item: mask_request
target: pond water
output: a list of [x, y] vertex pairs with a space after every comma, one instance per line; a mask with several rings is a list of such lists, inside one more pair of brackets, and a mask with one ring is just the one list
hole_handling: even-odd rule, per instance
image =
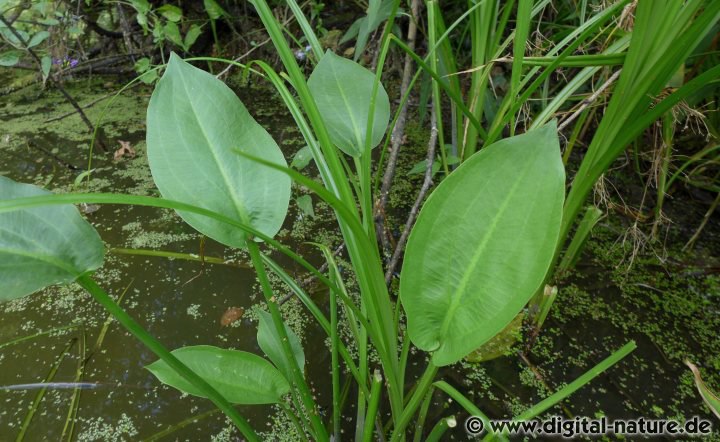
[[[570, 416], [649, 417], [711, 417], [694, 390], [691, 377], [681, 360], [688, 356], [701, 366], [712, 386], [720, 383], [720, 309], [720, 280], [713, 273], [684, 268], [670, 274], [642, 258], [630, 274], [613, 265], [627, 253], [627, 246], [614, 242], [623, 226], [609, 221], [601, 225], [578, 272], [561, 286], [560, 299], [535, 347], [524, 360], [515, 353], [483, 364], [460, 363], [439, 374], [468, 394], [490, 417], [507, 417], [537, 401], [577, 376], [632, 338], [638, 342], [638, 351], [568, 400], [554, 412]], [[144, 367], [157, 359], [114, 321], [76, 285], [50, 288], [24, 299], [0, 305], [0, 386], [48, 382], [88, 382], [86, 390], [50, 389], [41, 397], [38, 389], [0, 390], [0, 440], [12, 440], [27, 426], [26, 440], [63, 440], [75, 415], [72, 440], [87, 441], [153, 440], [239, 440], [238, 434], [208, 402], [160, 385]], [[261, 353], [255, 341], [257, 311], [263, 300], [244, 254], [203, 239], [170, 211], [130, 206], [88, 207], [86, 217], [97, 229], [110, 250], [96, 279], [129, 313], [170, 349], [200, 343]], [[111, 192], [157, 195], [145, 159], [144, 120], [151, 89], [142, 85], [122, 95], [108, 106], [103, 125], [111, 152], [96, 152], [91, 180], [76, 186], [75, 179], [87, 167], [89, 135], [76, 114], [57, 121], [46, 121], [72, 111], [59, 94], [31, 86], [0, 97], [0, 173], [18, 181], [36, 183], [54, 191]], [[328, 406], [330, 353], [321, 350], [327, 341], [294, 300], [283, 305], [283, 312], [294, 331], [304, 339], [309, 374], [322, 406]], [[289, 160], [301, 145], [298, 132], [267, 89], [254, 85], [239, 87], [236, 92], [259, 122], [271, 132]], [[321, 205], [316, 201], [317, 220], [303, 214], [294, 203], [279, 238], [319, 264], [321, 259], [302, 241], [315, 240], [336, 247], [340, 241]], [[242, 413], [269, 440], [295, 440], [291, 430], [276, 408], [243, 406]], [[199, 255], [202, 247], [206, 256], [224, 258], [231, 266], [124, 253], [116, 249], [150, 249]], [[116, 85], [84, 80], [71, 83], [71, 90], [84, 105], [112, 93]], [[705, 231], [710, 245], [700, 252], [699, 268], [717, 266], [718, 225], [712, 222]], [[422, 134], [410, 134], [410, 147], [402, 159], [401, 172], [423, 157]], [[455, 413], [463, 420], [455, 404], [437, 392], [429, 421]], [[411, 197], [402, 197], [413, 184], [402, 172], [394, 196], [397, 221]], [[122, 139], [136, 150], [136, 157], [111, 158]], [[242, 317], [226, 327], [220, 323], [228, 308], [242, 309]], [[90, 118], [96, 122], [109, 100], [105, 99], [86, 109]], [[280, 262], [301, 280], [304, 273], [278, 256]], [[425, 362], [418, 353], [411, 363], [420, 372]], [[465, 433], [459, 428], [446, 437], [464, 441]], [[28, 426], [24, 424], [31, 409], [36, 409]], [[322, 291], [317, 291], [318, 302], [324, 305]], [[276, 280], [279, 294], [288, 292]], [[160, 433], [175, 425], [174, 432]], [[294, 197], [305, 190], [294, 189]]]

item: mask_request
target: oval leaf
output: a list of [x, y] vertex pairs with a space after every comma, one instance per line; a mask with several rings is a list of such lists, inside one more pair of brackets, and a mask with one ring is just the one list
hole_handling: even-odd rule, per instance
[[433, 364], [443, 366], [456, 362], [503, 330], [520, 311], [539, 287], [551, 262], [559, 232], [564, 194], [564, 175], [555, 123], [540, 129], [499, 141], [475, 154], [460, 166], [439, 185], [424, 204], [408, 242], [400, 283], [400, 297], [408, 318], [410, 340], [420, 349], [434, 352]]
[[182, 9], [176, 6], [168, 4], [166, 4], [159, 7], [156, 11], [169, 20], [173, 22], [177, 22], [181, 20], [183, 14]]
[[[328, 51], [316, 66], [308, 81], [308, 85], [329, 132], [330, 138], [336, 146], [349, 155], [359, 157], [364, 153], [368, 115], [375, 77], [373, 73], [354, 62]], [[377, 92], [374, 112], [371, 145], [372, 149], [381, 142], [390, 118], [390, 108], [388, 96], [381, 83]]]
[[[175, 350], [171, 353], [223, 395], [229, 402], [237, 404], [266, 404], [279, 403], [282, 397], [290, 391], [290, 386], [281, 373], [266, 360], [257, 355], [242, 351], [223, 349], [216, 347], [204, 345], [183, 347]], [[206, 397], [195, 387], [178, 374], [161, 359], [145, 367], [163, 383], [188, 394], [200, 397]]]
[[19, 62], [22, 55], [22, 52], [14, 50], [10, 50], [12, 51], [7, 51], [3, 53], [0, 53], [0, 66], [7, 67], [11, 67], [15, 65]]
[[51, 34], [47, 31], [39, 31], [33, 35], [28, 43], [27, 48], [29, 49], [34, 47], [38, 45], [48, 38]]
[[[263, 351], [288, 380], [292, 379], [292, 370], [290, 364], [283, 351], [281, 339], [276, 330], [270, 313], [263, 311], [259, 311], [259, 323], [257, 337], [258, 344]], [[288, 336], [293, 353], [299, 367], [304, 373], [305, 357], [301, 342], [297, 335], [285, 324], [286, 332]]]
[[[165, 198], [203, 207], [249, 225], [269, 236], [275, 235], [280, 228], [286, 215], [290, 198], [290, 178], [282, 172], [261, 165], [234, 152], [238, 150], [286, 167], [286, 162], [279, 148], [270, 135], [255, 121], [235, 94], [223, 83], [212, 75], [194, 67], [172, 54], [168, 67], [156, 88], [150, 101], [147, 118], [147, 148], [150, 167], [155, 183]], [[246, 235], [243, 231], [206, 217], [184, 212], [178, 212], [185, 221], [200, 232], [228, 246], [244, 247]]]
[[[2, 286], [0, 293], [0, 302], [22, 297], [50, 285], [70, 282], [85, 273], [99, 268], [103, 264], [104, 250], [103, 243], [94, 228], [83, 218], [75, 207], [71, 205], [38, 207], [0, 213], [0, 279]], [[5, 177], [0, 176], [0, 197], [4, 200], [49, 194], [49, 192], [32, 185], [17, 183]]]

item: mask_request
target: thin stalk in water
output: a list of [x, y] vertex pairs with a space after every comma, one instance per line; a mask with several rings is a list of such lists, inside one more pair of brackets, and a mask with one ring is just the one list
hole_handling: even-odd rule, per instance
[[146, 331], [123, 310], [88, 274], [78, 277], [77, 282], [86, 290], [109, 312], [114, 316], [119, 323], [171, 368], [198, 389], [226, 414], [248, 440], [254, 442], [260, 442], [258, 436], [249, 424], [217, 390], [179, 360], [156, 339]]

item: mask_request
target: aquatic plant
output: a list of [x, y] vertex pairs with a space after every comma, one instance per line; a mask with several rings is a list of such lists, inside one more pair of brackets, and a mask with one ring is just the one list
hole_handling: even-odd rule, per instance
[[[148, 108], [148, 153], [153, 177], [164, 198], [101, 194], [75, 195], [47, 195], [39, 189], [0, 178], [4, 200], [0, 205], [2, 250], [14, 263], [15, 284], [5, 297], [21, 297], [45, 285], [76, 280], [161, 359], [148, 367], [161, 381], [190, 394], [212, 399], [250, 440], [257, 440], [254, 431], [230, 404], [284, 403], [287, 393], [294, 408], [293, 421], [314, 440], [329, 440], [304, 374], [304, 356], [300, 342], [283, 322], [266, 273], [268, 268], [283, 278], [288, 275], [260, 249], [260, 241], [281, 251], [318, 276], [331, 290], [330, 322], [308, 296], [297, 294], [331, 337], [333, 358], [333, 434], [339, 437], [340, 413], [340, 357], [349, 368], [359, 388], [357, 438], [369, 441], [376, 423], [382, 425], [378, 404], [386, 395], [392, 411], [392, 440], [400, 440], [433, 383], [438, 368], [456, 362], [492, 337], [518, 314], [540, 283], [552, 259], [552, 246], [559, 232], [564, 178], [555, 126], [551, 124], [532, 132], [498, 141], [467, 161], [437, 187], [424, 206], [408, 243], [398, 304], [393, 303], [386, 285], [372, 221], [369, 153], [381, 141], [389, 119], [389, 100], [376, 76], [356, 63], [326, 52], [306, 82], [288, 45], [277, 39], [278, 51], [284, 56], [309, 122], [275, 72], [262, 62], [257, 63], [280, 90], [306, 138], [325, 183], [324, 187], [288, 168], [276, 144], [224, 83], [173, 55]], [[80, 200], [97, 203], [141, 204], [175, 209], [185, 221], [204, 234], [230, 247], [244, 247], [250, 252], [270, 313], [262, 317], [257, 340], [271, 362], [255, 354], [200, 345], [169, 351], [134, 322], [88, 275], [102, 263], [103, 247], [97, 234], [70, 205], [43, 206]], [[310, 189], [334, 208], [360, 288], [361, 304], [357, 305], [345, 294], [339, 272], [332, 270], [327, 278], [307, 262], [271, 238], [283, 223], [289, 200], [290, 177]], [[412, 395], [405, 397], [405, 371], [411, 343], [433, 356]], [[337, 335], [337, 307], [347, 308], [354, 318], [359, 359], [354, 362]], [[354, 190], [339, 159], [340, 150], [355, 160], [360, 183]], [[280, 32], [266, 5], [259, 1], [258, 9], [271, 33]], [[370, 344], [377, 351], [383, 368], [371, 374], [367, 356]], [[398, 322], [401, 308], [409, 318], [406, 338]], [[54, 225], [35, 223], [33, 232], [26, 231], [29, 219], [54, 220]], [[57, 241], [39, 245], [28, 238], [57, 236]], [[463, 196], [467, 189], [476, 189], [476, 196], [468, 202]], [[617, 360], [633, 349], [633, 343], [614, 355]], [[44, 280], [31, 277], [43, 268]], [[481, 264], [498, 263], [490, 269], [477, 267]], [[444, 432], [442, 423], [433, 433]]]
[[[649, 111], [647, 94], [665, 83], [650, 80], [627, 115], [639, 119], [621, 136], [626, 119], [612, 120], [587, 158], [593, 173], [576, 178], [568, 201], [565, 197], [565, 172], [555, 123], [547, 113], [522, 135], [514, 135], [516, 118], [522, 105], [556, 66], [626, 3], [621, 2], [601, 12], [574, 32], [562, 51], [543, 60], [548, 65], [540, 76], [520, 78], [526, 38], [533, 9], [530, 1], [519, 2], [511, 91], [487, 130], [481, 126], [482, 111], [461, 99], [442, 78], [437, 60], [414, 57], [434, 79], [433, 105], [439, 110], [443, 88], [467, 122], [467, 135], [460, 153], [462, 163], [445, 177], [424, 203], [408, 240], [397, 303], [388, 289], [374, 224], [372, 154], [388, 130], [391, 103], [379, 79], [391, 42], [411, 53], [391, 32], [399, 3], [394, 2], [384, 29], [376, 73], [322, 48], [299, 8], [293, 8], [317, 63], [307, 79], [277, 20], [265, 0], [255, 0], [255, 7], [287, 71], [282, 76], [261, 60], [245, 66], [274, 84], [303, 136], [322, 179], [322, 185], [289, 168], [277, 144], [255, 120], [233, 92], [219, 80], [173, 54], [153, 94], [148, 111], [147, 151], [153, 178], [163, 198], [108, 194], [53, 194], [0, 177], [0, 253], [13, 267], [0, 267], [0, 275], [9, 282], [3, 300], [24, 296], [50, 284], [77, 281], [123, 325], [161, 359], [147, 367], [160, 381], [187, 393], [211, 399], [250, 440], [259, 440], [256, 432], [232, 404], [279, 404], [302, 435], [312, 440], [340, 440], [342, 360], [358, 390], [354, 438], [367, 441], [382, 433], [394, 441], [404, 440], [413, 418], [424, 423], [429, 394], [435, 387], [456, 400], [466, 411], [487, 421], [481, 410], [450, 385], [436, 379], [439, 368], [460, 361], [510, 324], [544, 283], [573, 222], [591, 185], [623, 145], [651, 122], [655, 114], [700, 86], [708, 77], [692, 81]], [[203, 234], [227, 246], [248, 250], [270, 313], [262, 314], [257, 339], [267, 359], [254, 354], [202, 345], [166, 350], [93, 281], [90, 274], [102, 264], [104, 250], [99, 236], [69, 203], [138, 204], [176, 210], [183, 220]], [[286, 218], [292, 180], [306, 187], [333, 208], [359, 290], [359, 304], [349, 296], [330, 250], [321, 247], [330, 269], [325, 274], [273, 238]], [[305, 375], [305, 356], [300, 340], [284, 322], [267, 273], [272, 272], [291, 288], [331, 339], [332, 422], [323, 422]], [[316, 276], [329, 290], [329, 319], [286, 271], [265, 252], [265, 248], [280, 251]], [[632, 341], [564, 388], [519, 415], [518, 420], [534, 418], [600, 374], [635, 349]], [[647, 41], [655, 14], [642, 2], [627, 58]], [[410, 391], [404, 390], [412, 345], [430, 357], [425, 371]], [[487, 45], [500, 37], [479, 35], [487, 16], [479, 13], [492, 1], [472, 5], [473, 41]], [[432, 49], [436, 51], [445, 35], [435, 1], [428, 2]], [[338, 333], [338, 309], [346, 310], [358, 356], [353, 358]], [[689, 25], [696, 14], [683, 11], [684, 27], [701, 33], [720, 8], [708, 6], [696, 23]], [[664, 75], [684, 59], [686, 47], [672, 51], [673, 56], [655, 60]], [[639, 65], [641, 74], [621, 76], [622, 86], [634, 92], [649, 74]], [[428, 437], [439, 438], [455, 421], [452, 416], [439, 420]], [[487, 71], [478, 70], [473, 81], [474, 97], [485, 88]], [[472, 59], [485, 64], [491, 51], [475, 47]], [[389, 405], [390, 422], [379, 411], [383, 399]], [[508, 5], [498, 19], [505, 27], [511, 10]], [[376, 352], [381, 363], [376, 368], [370, 361], [370, 351]], [[432, 124], [441, 131], [439, 111]], [[509, 123], [511, 137], [501, 137]]]

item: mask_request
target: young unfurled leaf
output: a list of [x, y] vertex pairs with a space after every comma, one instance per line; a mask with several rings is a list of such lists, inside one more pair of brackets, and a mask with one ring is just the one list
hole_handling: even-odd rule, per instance
[[355, 45], [354, 55], [354, 60], [357, 61], [364, 51], [370, 34], [376, 30], [382, 22], [389, 18], [393, 7], [393, 0], [370, 0], [368, 5], [367, 14], [354, 22], [340, 41], [341, 45], [357, 37], [357, 41]]
[[[155, 182], [164, 197], [209, 209], [251, 226], [269, 236], [275, 235], [282, 225], [287, 212], [290, 196], [290, 180], [288, 176], [236, 153], [238, 149], [248, 154], [287, 167], [282, 153], [273, 139], [252, 117], [236, 95], [222, 82], [210, 74], [194, 67], [172, 54], [166, 71], [158, 83], [150, 101], [147, 117], [147, 148], [150, 167]], [[244, 247], [246, 236], [244, 231], [206, 217], [179, 211], [180, 216], [189, 224], [202, 233], [228, 246]]]
[[[280, 402], [282, 397], [290, 391], [290, 386], [281, 373], [266, 360], [255, 354], [241, 351], [224, 349], [205, 345], [183, 347], [175, 350], [171, 353], [184, 364], [222, 394], [229, 402], [237, 404], [271, 404]], [[199, 390], [178, 374], [161, 359], [145, 367], [163, 383], [191, 395], [205, 397]]]
[[703, 400], [714, 414], [720, 419], [720, 397], [705, 384], [702, 378], [699, 370], [696, 365], [687, 360], [684, 362], [690, 369], [694, 376], [696, 386]]
[[[270, 313], [263, 311], [259, 311], [259, 323], [257, 337], [258, 344], [263, 351], [288, 380], [292, 379], [292, 371], [290, 362], [285, 356], [282, 346], [282, 341], [276, 330]], [[304, 371], [305, 357], [301, 342], [295, 333], [285, 324], [285, 329], [288, 336], [293, 353], [299, 367]]]
[[408, 329], [411, 340], [420, 349], [433, 352], [433, 364], [443, 366], [458, 361], [493, 337], [511, 322], [539, 287], [551, 262], [559, 232], [564, 194], [564, 171], [554, 122], [540, 129], [494, 143], [468, 159], [446, 178], [432, 193], [422, 209], [408, 242], [400, 282], [400, 297], [408, 318]]
[[[0, 214], [0, 279], [2, 287], [0, 291], [0, 302], [22, 297], [50, 285], [70, 282], [85, 273], [97, 269], [102, 265], [104, 256], [104, 246], [95, 229], [82, 217], [73, 205], [56, 205], [21, 209]], [[51, 193], [32, 185], [17, 183], [5, 177], [0, 176], [0, 199], [11, 200], [16, 198], [46, 195]]]
[[[375, 78], [373, 73], [354, 62], [328, 51], [315, 68], [308, 81], [308, 85], [317, 104], [320, 113], [327, 126], [331, 140], [341, 150], [351, 156], [359, 157], [370, 152], [365, 152], [366, 132], [371, 99]], [[389, 100], [385, 89], [379, 84], [375, 104], [370, 148], [377, 146], [383, 138], [390, 116]]]

